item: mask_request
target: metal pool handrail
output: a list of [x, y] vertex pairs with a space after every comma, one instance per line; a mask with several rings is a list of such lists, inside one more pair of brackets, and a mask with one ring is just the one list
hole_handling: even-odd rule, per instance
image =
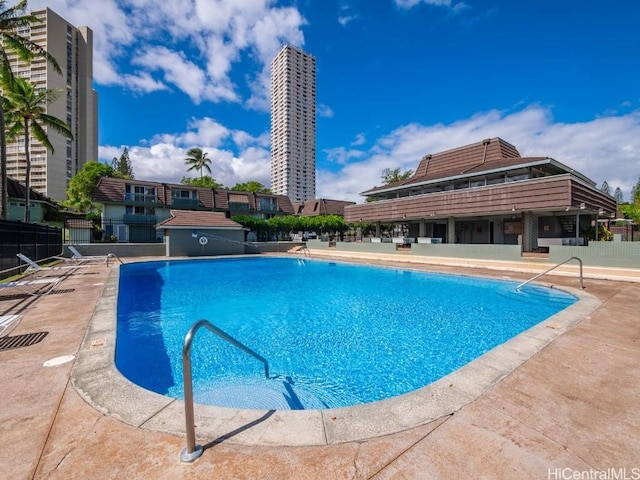
[[106, 262], [107, 268], [109, 265], [109, 260], [110, 258], [114, 258], [118, 260], [120, 264], [123, 264], [123, 262], [120, 258], [120, 257], [113, 253], [108, 253], [106, 256]]
[[580, 288], [584, 290], [583, 277], [583, 264], [582, 260], [578, 257], [572, 257], [550, 268], [543, 272], [524, 282], [520, 284], [516, 287], [516, 291], [520, 291], [520, 288], [529, 283], [544, 275], [558, 267], [570, 261], [575, 259], [579, 262], [580, 280]]
[[185, 413], [187, 444], [186, 448], [182, 450], [180, 458], [184, 462], [193, 462], [203, 454], [203, 447], [195, 444], [195, 433], [194, 410], [191, 364], [191, 345], [197, 331], [202, 327], [204, 327], [224, 340], [259, 360], [264, 364], [265, 377], [269, 379], [269, 366], [267, 360], [205, 319], [201, 319], [192, 326], [187, 333], [184, 340], [182, 356], [183, 362], [184, 392]]

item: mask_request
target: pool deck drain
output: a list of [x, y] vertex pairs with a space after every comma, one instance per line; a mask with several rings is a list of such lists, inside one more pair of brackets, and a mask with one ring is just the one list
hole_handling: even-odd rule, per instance
[[[43, 297], [21, 310], [24, 318], [13, 334], [45, 330], [51, 332], [45, 340], [28, 348], [0, 352], [3, 407], [0, 411], [0, 470], [6, 478], [231, 478], [301, 479], [332, 478], [545, 478], [556, 469], [574, 472], [637, 468], [640, 455], [640, 412], [637, 407], [640, 396], [640, 271], [631, 282], [585, 279], [586, 291], [603, 303], [567, 332], [555, 318], [533, 335], [530, 342], [542, 341], [546, 335], [562, 334], [557, 338], [456, 411], [427, 423], [380, 437], [378, 425], [408, 415], [400, 422], [420, 424], [425, 418], [411, 419], [402, 402], [382, 416], [373, 412], [368, 424], [353, 422], [342, 443], [307, 446], [268, 446], [281, 420], [277, 411], [242, 420], [231, 415], [220, 420], [222, 436], [197, 434], [206, 447], [203, 456], [190, 466], [179, 463], [179, 452], [184, 446], [184, 437], [161, 431], [173, 431], [162, 424], [157, 428], [140, 415], [132, 427], [104, 409], [99, 411], [86, 403], [69, 382], [73, 361], [50, 369], [41, 366], [46, 360], [71, 353], [111, 351], [113, 326], [96, 322], [93, 339], [106, 339], [104, 346], [91, 348], [87, 327], [91, 318], [110, 306], [96, 300], [114, 286], [92, 284], [108, 278], [107, 267], [97, 267], [94, 283], [76, 275], [64, 280], [65, 294]], [[410, 265], [428, 270], [526, 279], [532, 276], [497, 266], [495, 270], [483, 271], [456, 266]], [[468, 385], [455, 379], [433, 395], [434, 403], [445, 400], [452, 389], [473, 393], [478, 384]], [[74, 363], [108, 386], [115, 373], [92, 367], [93, 357]], [[336, 438], [340, 428], [353, 418], [328, 413], [324, 419], [328, 438]], [[134, 411], [140, 395], [125, 386], [111, 401]], [[177, 422], [183, 423], [184, 414], [174, 402], [170, 405], [157, 404], [154, 420], [161, 424], [161, 410], [173, 410]], [[470, 378], [499, 376], [495, 364], [486, 367], [474, 366]], [[547, 276], [544, 281], [560, 286], [577, 286], [576, 277]], [[261, 446], [236, 443], [251, 430], [260, 438]], [[611, 278], [629, 277], [629, 270], [611, 271]], [[507, 353], [517, 361], [521, 346], [515, 346]], [[0, 305], [9, 311], [13, 300], [3, 300]], [[367, 440], [349, 441], [348, 437], [363, 438]], [[262, 427], [270, 423], [273, 433]], [[369, 264], [379, 259], [361, 259]]]

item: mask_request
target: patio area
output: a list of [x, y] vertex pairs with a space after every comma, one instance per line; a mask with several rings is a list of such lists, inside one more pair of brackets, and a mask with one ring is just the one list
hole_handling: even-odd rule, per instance
[[[402, 432], [366, 440], [319, 446], [261, 446], [236, 444], [232, 435], [226, 440], [210, 439], [201, 458], [191, 464], [180, 463], [179, 455], [186, 442], [183, 437], [129, 425], [88, 405], [70, 382], [74, 360], [43, 367], [46, 361], [68, 355], [77, 356], [108, 279], [111, 267], [100, 265], [69, 275], [48, 295], [38, 297], [0, 296], [0, 314], [20, 314], [24, 317], [10, 335], [49, 332], [38, 344], [0, 352], [3, 393], [0, 429], [0, 468], [5, 478], [24, 479], [114, 478], [337, 479], [430, 478], [559, 478], [569, 472], [626, 470], [628, 477], [640, 467], [640, 293], [640, 272], [585, 269], [585, 292], [600, 299], [600, 307], [481, 395], [451, 415]], [[410, 263], [393, 263], [401, 267], [525, 280], [532, 276], [531, 265], [523, 272], [517, 265], [487, 264], [462, 265], [428, 264], [413, 257]], [[574, 266], [543, 277], [541, 282], [577, 288]], [[377, 257], [359, 258], [359, 262], [392, 264], [389, 259]]]

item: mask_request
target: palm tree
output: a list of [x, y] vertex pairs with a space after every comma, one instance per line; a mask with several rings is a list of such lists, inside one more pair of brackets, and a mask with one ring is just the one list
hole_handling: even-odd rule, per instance
[[191, 147], [187, 152], [187, 158], [185, 158], [185, 164], [190, 166], [186, 171], [196, 170], [200, 170], [201, 178], [203, 177], [203, 169], [207, 170], [210, 175], [211, 169], [208, 164], [212, 162], [207, 156], [207, 152], [203, 152], [201, 148], [197, 147]]
[[7, 76], [5, 71], [1, 71], [0, 80], [3, 89], [2, 108], [7, 118], [7, 137], [13, 140], [20, 134], [24, 136], [26, 165], [25, 186], [25, 223], [30, 222], [30, 159], [29, 144], [31, 135], [54, 154], [54, 149], [48, 137], [46, 129], [50, 129], [57, 132], [70, 139], [73, 137], [70, 127], [63, 121], [46, 113], [47, 105], [55, 101], [60, 93], [54, 89], [36, 89], [35, 85], [23, 78]]
[[[6, 8], [6, 0], [0, 0], [0, 69], [7, 75], [13, 77], [8, 54], [13, 53], [17, 55], [20, 60], [27, 61], [35, 57], [45, 57], [56, 72], [62, 73], [57, 61], [44, 48], [17, 34], [19, 28], [40, 21], [34, 16], [26, 14], [27, 0], [21, 0], [14, 7]], [[0, 108], [0, 218], [6, 219], [7, 211], [7, 172], [5, 126], [4, 111]]]

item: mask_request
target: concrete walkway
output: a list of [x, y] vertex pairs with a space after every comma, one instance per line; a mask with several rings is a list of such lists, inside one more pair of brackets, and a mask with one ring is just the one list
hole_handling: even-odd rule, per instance
[[[238, 445], [231, 440], [208, 444], [202, 457], [193, 464], [181, 464], [178, 456], [185, 443], [182, 437], [130, 426], [87, 405], [69, 381], [73, 361], [54, 366], [42, 366], [47, 360], [66, 355], [77, 355], [109, 273], [103, 265], [67, 277], [50, 295], [37, 298], [0, 297], [0, 315], [20, 313], [25, 317], [10, 336], [45, 331], [49, 333], [39, 344], [1, 352], [0, 469], [3, 478], [19, 479], [192, 478], [248, 479], [521, 478], [559, 478], [577, 472], [625, 469], [629, 479], [640, 461], [640, 283], [585, 278], [586, 291], [603, 302], [599, 308], [476, 399], [456, 412], [419, 427], [368, 440], [321, 446], [285, 447]], [[520, 273], [503, 265], [480, 268], [412, 263], [410, 267], [526, 280], [532, 273]], [[577, 286], [576, 276], [545, 276], [544, 280], [556, 285]], [[629, 273], [611, 271], [616, 279]], [[374, 264], [379, 259], [369, 258], [359, 260]]]

